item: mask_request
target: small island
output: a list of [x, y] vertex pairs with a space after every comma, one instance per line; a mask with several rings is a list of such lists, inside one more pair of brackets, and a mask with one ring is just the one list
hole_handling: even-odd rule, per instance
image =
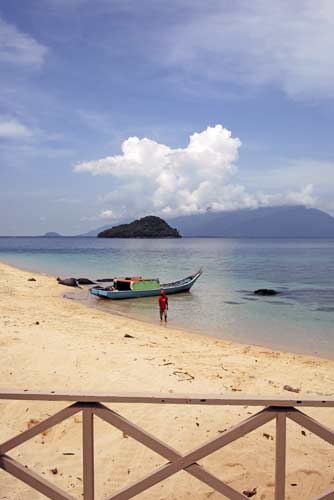
[[145, 217], [127, 224], [122, 224], [103, 231], [98, 233], [97, 237], [104, 238], [180, 238], [181, 236], [178, 230], [170, 226], [161, 218], [154, 216], [147, 216]]
[[56, 232], [49, 232], [45, 233], [42, 237], [49, 238], [58, 238], [62, 237], [62, 235]]

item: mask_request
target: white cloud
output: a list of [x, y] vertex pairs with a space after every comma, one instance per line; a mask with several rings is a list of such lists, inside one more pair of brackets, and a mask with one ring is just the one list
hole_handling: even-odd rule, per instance
[[286, 198], [286, 202], [288, 203], [301, 205], [310, 206], [314, 205], [316, 203], [316, 199], [314, 195], [314, 186], [311, 184], [306, 186], [299, 192], [291, 192], [287, 194]]
[[315, 205], [317, 201], [314, 195], [314, 186], [311, 184], [304, 186], [300, 191], [294, 191], [283, 193], [270, 194], [266, 194], [261, 192], [257, 193], [258, 205], [264, 206], [283, 205], [298, 205], [311, 206]]
[[15, 64], [21, 64], [30, 66], [41, 66], [43, 62], [48, 49], [28, 34], [21, 32], [13, 25], [7, 22], [0, 16], [0, 62]]
[[0, 138], [7, 138], [11, 139], [32, 137], [32, 131], [27, 127], [23, 124], [18, 121], [17, 119], [9, 117], [0, 117]]
[[234, 173], [235, 169], [233, 162], [237, 159], [240, 142], [238, 138], [232, 138], [231, 133], [219, 124], [202, 132], [193, 134], [187, 147], [174, 149], [146, 138], [131, 137], [122, 143], [122, 155], [112, 156], [96, 161], [81, 163], [74, 168], [76, 172], [89, 172], [94, 175], [111, 175], [118, 180], [119, 186], [113, 194], [113, 210], [116, 216], [121, 216], [124, 212], [149, 211], [170, 215], [202, 211], [206, 209], [214, 203], [217, 208], [224, 208], [227, 202], [226, 197], [234, 196], [234, 193], [225, 193], [225, 182]]
[[113, 219], [114, 217], [114, 212], [111, 210], [105, 210], [101, 212], [99, 217], [103, 219]]
[[279, 0], [239, 0], [232, 3], [220, 0], [210, 0], [204, 4], [205, 8], [189, 9], [188, 19], [165, 32], [162, 47], [164, 54], [160, 59], [170, 65], [175, 66], [183, 73], [197, 78], [204, 75], [216, 81], [237, 83], [243, 85], [262, 85], [269, 84], [281, 89], [290, 97], [313, 99], [334, 97], [334, 60], [332, 56], [334, 49], [334, 2], [330, 0]]
[[[297, 193], [302, 184], [308, 188], [304, 194], [306, 200], [310, 196], [311, 200], [304, 204], [316, 206], [321, 209], [334, 214], [333, 188], [334, 182], [334, 162], [319, 159], [305, 158], [281, 158], [272, 160], [265, 170], [256, 168], [243, 170], [240, 174], [241, 181], [251, 192], [255, 191], [259, 185], [266, 194], [272, 192], [274, 187], [278, 188], [281, 192], [288, 192]], [[299, 196], [295, 196], [296, 202]], [[312, 190], [310, 186], [314, 186]]]
[[217, 211], [276, 204], [289, 204], [294, 203], [313, 204], [312, 187], [308, 186], [303, 190], [282, 195], [266, 195], [262, 193], [252, 194], [246, 191], [244, 186], [232, 183], [232, 179], [238, 172], [234, 164], [238, 157], [238, 150], [241, 144], [240, 139], [232, 137], [232, 133], [221, 125], [216, 125], [201, 132], [191, 135], [188, 145], [184, 148], [173, 149], [168, 146], [146, 138], [131, 137], [122, 143], [122, 154], [108, 157], [94, 161], [80, 163], [73, 168], [77, 172], [88, 172], [94, 175], [112, 176], [115, 188], [106, 196], [101, 198], [102, 203], [108, 203], [108, 207], [100, 213], [100, 217], [118, 219], [150, 213], [170, 217], [178, 215], [204, 212], [209, 209]]

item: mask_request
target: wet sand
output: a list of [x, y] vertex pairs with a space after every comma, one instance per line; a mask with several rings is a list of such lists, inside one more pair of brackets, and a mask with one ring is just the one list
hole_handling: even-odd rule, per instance
[[[1, 386], [7, 388], [39, 390], [107, 392], [205, 393], [231, 395], [249, 394], [263, 396], [283, 395], [292, 399], [296, 394], [283, 390], [284, 384], [301, 389], [298, 398], [314, 396], [322, 398], [334, 394], [334, 361], [300, 355], [279, 352], [257, 346], [248, 346], [177, 330], [157, 324], [150, 324], [92, 309], [62, 296], [71, 289], [57, 284], [54, 278], [20, 270], [0, 263], [0, 316]], [[136, 405], [118, 405], [110, 406], [183, 453], [254, 413], [257, 409], [249, 407], [217, 407]], [[273, 497], [275, 431], [273, 422], [261, 428], [201, 461], [211, 471], [239, 491], [257, 489], [255, 499], [268, 500]], [[82, 492], [81, 449], [81, 416], [77, 415], [8, 453], [80, 499]], [[96, 498], [105, 498], [117, 489], [149, 472], [165, 460], [108, 425], [96, 420]], [[289, 421], [288, 427], [287, 499], [306, 499], [334, 486], [334, 448]], [[25, 429], [66, 404], [59, 403], [1, 401], [0, 439], [4, 440]], [[223, 497], [185, 472], [181, 472], [140, 495], [138, 499], [219, 499]], [[31, 500], [45, 498], [0, 470], [0, 499]], [[329, 427], [333, 425], [333, 409], [306, 409], [306, 413], [316, 417]], [[27, 280], [33, 276], [36, 282]]]

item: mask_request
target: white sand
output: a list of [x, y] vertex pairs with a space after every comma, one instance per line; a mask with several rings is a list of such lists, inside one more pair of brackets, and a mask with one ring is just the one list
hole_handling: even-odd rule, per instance
[[[297, 395], [283, 390], [285, 384], [302, 389], [299, 396], [328, 396], [334, 393], [334, 361], [272, 351], [256, 346], [247, 346], [174, 330], [164, 326], [149, 324], [91, 309], [62, 297], [67, 288], [61, 286], [52, 278], [23, 271], [0, 263], [0, 312], [1, 386], [7, 388], [38, 390], [116, 392], [121, 391], [187, 393], [248, 394], [265, 396], [284, 395], [292, 398]], [[109, 405], [183, 453], [255, 412], [255, 408], [141, 405]], [[263, 432], [274, 436], [275, 424], [271, 423], [201, 461], [208, 469], [239, 491], [257, 488], [256, 500], [273, 499], [274, 452], [275, 439], [264, 437]], [[81, 450], [81, 416], [76, 416], [8, 453], [80, 499], [82, 492]], [[148, 473], [165, 460], [96, 418], [96, 499], [105, 498], [122, 486]], [[306, 431], [306, 437], [301, 433], [302, 429], [290, 421], [288, 427], [288, 456], [287, 499], [306, 499], [334, 486], [334, 452], [332, 447]], [[1, 401], [0, 440], [5, 440], [65, 405], [59, 403]], [[224, 497], [182, 471], [137, 497], [141, 499], [219, 499]], [[31, 500], [46, 498], [0, 470], [0, 499]], [[306, 409], [306, 413], [316, 417], [328, 426], [333, 426], [333, 409]], [[124, 338], [125, 333], [131, 334], [135, 338]], [[27, 281], [33, 275], [37, 282]], [[50, 472], [56, 466], [57, 474]], [[62, 455], [69, 452], [76, 455]]]

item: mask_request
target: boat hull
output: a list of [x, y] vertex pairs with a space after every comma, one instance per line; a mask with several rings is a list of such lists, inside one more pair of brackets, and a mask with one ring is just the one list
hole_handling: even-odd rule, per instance
[[171, 283], [161, 284], [160, 288], [153, 289], [149, 290], [121, 290], [123, 291], [112, 290], [114, 291], [93, 287], [89, 290], [92, 295], [102, 298], [117, 300], [121, 299], [138, 298], [145, 297], [156, 296], [160, 295], [162, 288], [168, 296], [169, 295], [189, 291], [194, 284], [203, 272], [199, 270], [199, 272], [195, 274], [181, 280]]

